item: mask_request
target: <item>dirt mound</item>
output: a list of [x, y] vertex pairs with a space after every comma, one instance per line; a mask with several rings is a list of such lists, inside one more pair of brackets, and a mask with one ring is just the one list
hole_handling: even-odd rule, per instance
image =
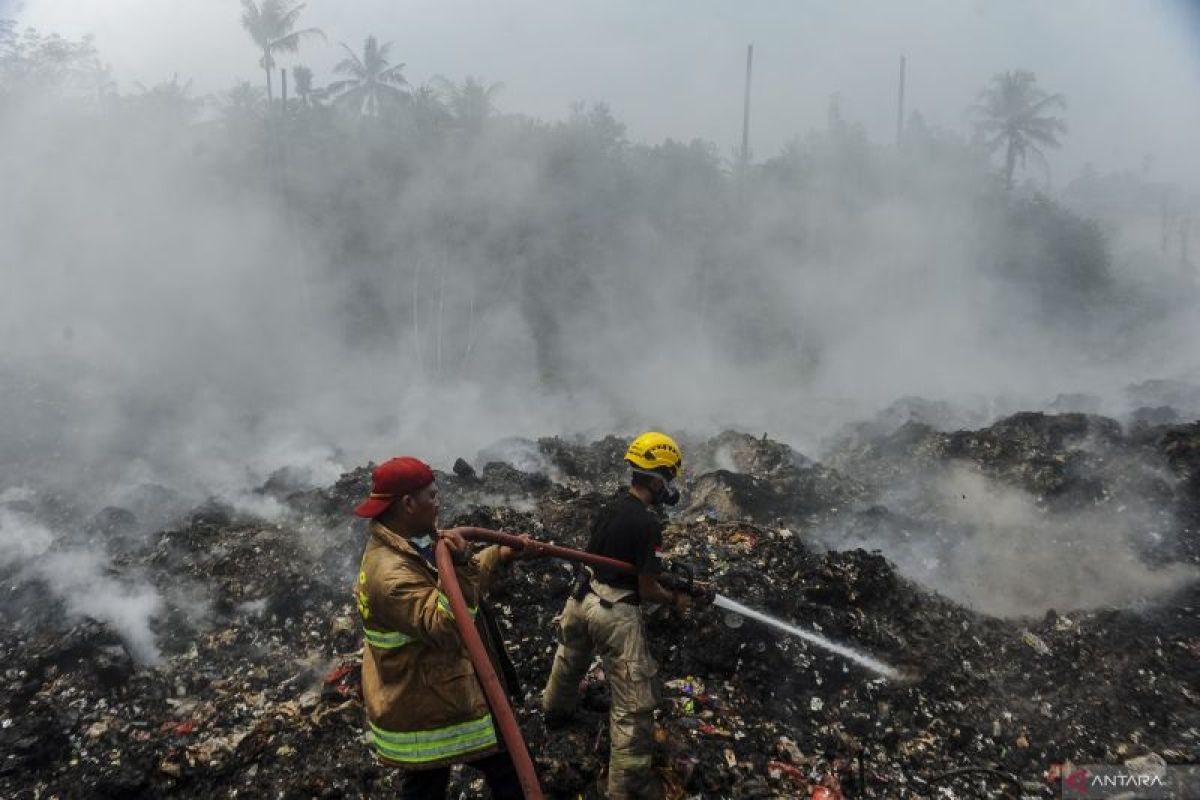
[[626, 480], [627, 469], [623, 459], [628, 446], [627, 439], [615, 436], [609, 436], [601, 440], [590, 443], [580, 440], [568, 440], [558, 437], [540, 438], [537, 443], [539, 451], [549, 463], [564, 485], [570, 488], [591, 488], [610, 492]]
[[761, 478], [772, 477], [784, 471], [812, 466], [813, 461], [786, 444], [768, 438], [765, 433], [758, 437], [735, 431], [725, 431], [714, 438], [698, 442], [685, 442], [684, 449], [687, 454], [685, 474], [697, 475], [720, 470], [741, 473]]
[[713, 439], [687, 446], [689, 460], [684, 482], [688, 501], [684, 515], [690, 518], [698, 516], [710, 520], [747, 520], [763, 524], [807, 524], [820, 515], [842, 511], [865, 495], [864, 487], [834, 470], [813, 461], [785, 444], [769, 439], [765, 434], [760, 437], [726, 430]]
[[700, 476], [688, 485], [688, 514], [705, 516], [713, 520], [749, 520], [766, 524], [777, 523], [804, 524], [823, 514], [836, 513], [865, 496], [863, 487], [833, 470], [820, 465], [802, 468], [790, 467], [768, 478], [722, 470]]

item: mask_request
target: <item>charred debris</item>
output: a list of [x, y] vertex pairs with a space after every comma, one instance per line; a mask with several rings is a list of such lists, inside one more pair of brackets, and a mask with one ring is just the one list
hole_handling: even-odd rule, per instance
[[[1194, 581], [1120, 607], [1060, 608], [1008, 618], [965, 605], [905, 576], [878, 550], [839, 547], [837, 537], [887, 543], [940, 529], [939, 547], [959, 534], [920, 491], [958, 469], [1021, 493], [1047, 519], [1089, 512], [1142, 514], [1153, 534], [1131, 544], [1146, 569], [1192, 570], [1200, 554], [1200, 423], [1181, 424], [1151, 410], [1125, 425], [1096, 415], [1020, 413], [972, 430], [941, 431], [908, 413], [845, 429], [817, 462], [765, 436], [730, 432], [688, 444], [686, 507], [673, 514], [667, 533], [668, 552], [732, 598], [908, 669], [911, 681], [889, 684], [826, 653], [714, 608], [684, 619], [657, 613], [649, 623], [664, 685], [658, 731], [659, 759], [671, 798], [938, 798], [1056, 796], [1054, 764], [1200, 761], [1200, 591]], [[378, 797], [396, 786], [396, 773], [378, 766], [362, 740], [357, 654], [362, 642], [349, 593], [363, 538], [348, 512], [370, 484], [366, 466], [321, 489], [281, 472], [257, 491], [280, 502], [285, 513], [268, 523], [212, 501], [169, 528], [139, 535], [134, 511], [113, 508], [70, 528], [65, 546], [104, 550], [106, 580], [119, 587], [152, 586], [160, 601], [147, 614], [154, 647], [133, 644], [122, 621], [134, 608], [95, 608], [55, 586], [55, 576], [26, 562], [3, 562], [0, 714], [0, 795], [7, 797]], [[582, 547], [592, 511], [621, 485], [623, 440], [612, 437], [589, 443], [564, 439], [510, 440], [441, 476], [444, 523], [483, 525]], [[554, 621], [573, 579], [570, 565], [545, 562], [520, 565], [493, 596], [525, 687], [517, 709], [548, 796], [596, 798], [607, 747], [607, 698], [598, 664], [585, 682], [582, 714], [566, 732], [548, 736], [536, 703], [555, 645]], [[57, 508], [53, 498], [28, 497], [3, 504], [8, 515], [43, 520]], [[1057, 559], [1088, 542], [1048, 542], [1029, 559]], [[453, 796], [483, 796], [482, 783], [456, 776]], [[900, 506], [894, 486], [910, 486]]]

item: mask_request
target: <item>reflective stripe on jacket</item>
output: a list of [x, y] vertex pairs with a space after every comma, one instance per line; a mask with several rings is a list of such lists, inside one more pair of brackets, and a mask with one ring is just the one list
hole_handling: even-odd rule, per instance
[[[373, 521], [354, 593], [364, 631], [363, 688], [371, 743], [384, 763], [412, 768], [433, 768], [480, 757], [499, 748], [497, 734], [484, 694], [457, 630], [449, 603], [435, 571], [411, 542]], [[480, 599], [501, 568], [498, 546], [492, 546], [477, 554], [468, 564], [456, 568], [456, 574], [472, 616], [476, 614]]]

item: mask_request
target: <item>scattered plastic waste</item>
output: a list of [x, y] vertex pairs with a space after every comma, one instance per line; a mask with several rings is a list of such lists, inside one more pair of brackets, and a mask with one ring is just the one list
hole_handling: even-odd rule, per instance
[[1021, 637], [1022, 641], [1040, 655], [1047, 656], [1051, 654], [1051, 649], [1040, 637], [1026, 629], [1022, 631]]

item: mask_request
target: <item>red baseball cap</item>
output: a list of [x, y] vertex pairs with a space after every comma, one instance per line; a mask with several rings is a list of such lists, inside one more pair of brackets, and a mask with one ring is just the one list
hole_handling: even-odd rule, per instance
[[377, 467], [373, 472], [372, 490], [368, 498], [354, 509], [354, 514], [361, 517], [373, 518], [384, 512], [395, 499], [424, 488], [434, 482], [433, 472], [427, 464], [413, 457], [404, 456], [390, 459]]

